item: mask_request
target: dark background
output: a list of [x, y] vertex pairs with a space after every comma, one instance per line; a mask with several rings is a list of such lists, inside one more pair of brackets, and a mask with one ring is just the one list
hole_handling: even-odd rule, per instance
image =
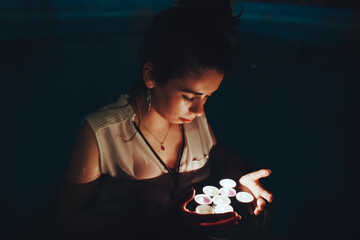
[[[358, 1], [285, 0], [281, 1], [234, 1], [234, 12], [244, 11], [239, 31], [243, 48], [240, 53], [240, 59], [233, 73], [226, 78], [218, 92], [208, 103], [208, 119], [218, 139], [248, 160], [255, 169], [272, 168], [272, 175], [263, 182], [276, 196], [276, 210], [274, 230], [279, 237], [287, 238], [316, 236], [320, 238], [353, 238], [357, 235], [359, 206], [357, 177], [359, 156], [360, 18]], [[138, 75], [137, 56], [138, 47], [144, 32], [153, 14], [171, 5], [171, 0], [144, 1], [78, 0], [0, 0], [0, 105], [1, 143], [1, 231], [4, 236], [16, 236], [15, 232], [25, 232], [25, 236], [34, 236], [46, 239], [47, 211], [52, 196], [64, 172], [80, 123], [81, 117], [114, 100], [122, 93], [127, 92]]]

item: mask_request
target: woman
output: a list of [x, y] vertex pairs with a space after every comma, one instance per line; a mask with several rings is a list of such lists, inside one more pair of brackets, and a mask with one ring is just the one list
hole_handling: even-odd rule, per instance
[[237, 18], [232, 16], [232, 11], [229, 2], [224, 0], [199, 1], [178, 1], [176, 6], [163, 11], [156, 15], [144, 38], [140, 51], [141, 74], [129, 95], [122, 95], [117, 101], [85, 117], [75, 145], [64, 183], [60, 189], [54, 210], [54, 236], [75, 237], [102, 239], [127, 237], [136, 238], [147, 236], [164, 239], [205, 237], [211, 232], [227, 229], [240, 223], [241, 217], [235, 212], [219, 214], [198, 214], [187, 209], [187, 203], [192, 200], [194, 193], [193, 186], [209, 179], [212, 165], [216, 164], [226, 171], [229, 176], [239, 179], [241, 188], [247, 188], [256, 197], [254, 214], [259, 215], [264, 209], [266, 201], [272, 202], [272, 195], [259, 184], [259, 179], [270, 174], [269, 170], [261, 170], [243, 175], [247, 170], [238, 158], [219, 158], [214, 150], [219, 148], [215, 137], [207, 123], [204, 111], [204, 103], [219, 87], [224, 77], [228, 73], [234, 58], [233, 54], [236, 50], [236, 26]]

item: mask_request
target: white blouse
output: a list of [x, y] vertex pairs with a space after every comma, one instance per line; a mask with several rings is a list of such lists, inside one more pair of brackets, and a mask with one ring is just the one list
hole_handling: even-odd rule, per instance
[[[153, 204], [163, 207], [171, 197], [172, 188], [176, 185], [177, 191], [188, 188], [191, 184], [199, 182], [205, 179], [209, 174], [209, 169], [205, 168], [208, 158], [210, 150], [213, 144], [206, 118], [205, 116], [195, 118], [191, 123], [183, 124], [184, 136], [185, 143], [180, 161], [177, 183], [172, 182], [173, 177], [168, 177], [169, 173], [135, 127], [134, 122], [135, 115], [129, 103], [129, 95], [121, 95], [117, 101], [102, 108], [97, 111], [90, 114], [85, 117], [95, 134], [100, 154], [100, 161], [101, 173], [107, 176], [107, 180], [103, 181], [102, 189], [100, 195], [97, 209], [101, 212], [119, 213], [130, 209], [128, 203], [136, 198], [138, 199], [145, 198], [149, 208], [154, 208]], [[151, 189], [159, 194], [166, 194], [159, 199], [155, 196], [148, 196]]]

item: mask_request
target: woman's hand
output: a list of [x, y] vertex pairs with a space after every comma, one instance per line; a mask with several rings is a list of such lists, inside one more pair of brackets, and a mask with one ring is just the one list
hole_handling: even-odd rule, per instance
[[266, 205], [266, 201], [271, 203], [273, 199], [273, 195], [269, 192], [263, 188], [259, 181], [261, 178], [268, 177], [272, 171], [264, 169], [262, 169], [257, 171], [249, 173], [243, 176], [239, 179], [241, 189], [242, 188], [247, 188], [253, 194], [255, 198], [254, 205], [254, 214], [257, 215], [261, 214], [262, 211], [264, 211]]
[[195, 212], [191, 211], [186, 208], [187, 204], [193, 199], [196, 191], [192, 188], [184, 193], [177, 201], [175, 208], [175, 212], [173, 212], [173, 218], [174, 216], [176, 221], [176, 219], [180, 219], [182, 225], [191, 230], [210, 231], [218, 231], [226, 229], [238, 224], [238, 221], [242, 218], [235, 212], [230, 212], [218, 214], [199, 214]]

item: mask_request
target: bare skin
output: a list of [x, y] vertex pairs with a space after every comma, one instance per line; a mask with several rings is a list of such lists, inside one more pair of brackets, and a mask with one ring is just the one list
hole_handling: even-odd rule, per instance
[[[150, 90], [152, 97], [150, 112], [147, 110], [146, 95], [140, 96], [136, 99], [133, 109], [136, 114], [135, 122], [149, 143], [166, 165], [171, 169], [175, 168], [177, 160], [182, 144], [182, 134], [180, 125], [191, 121], [196, 117], [204, 114], [204, 105], [208, 97], [216, 91], [222, 82], [224, 75], [215, 69], [206, 69], [198, 76], [193, 75], [183, 79], [171, 79], [166, 85], [159, 85], [152, 77], [152, 67], [150, 62], [144, 65], [143, 74], [144, 83]], [[90, 239], [105, 231], [109, 231], [111, 236], [111, 227], [125, 222], [130, 225], [136, 225], [137, 221], [136, 217], [132, 220], [125, 216], [111, 216], [96, 214], [86, 214], [86, 207], [94, 198], [99, 188], [98, 180], [101, 176], [99, 156], [99, 151], [95, 136], [89, 124], [85, 122], [82, 126], [75, 144], [66, 175], [66, 181], [60, 189], [55, 214], [60, 221], [54, 221], [60, 226], [68, 225], [69, 231], [78, 231], [81, 236], [83, 229], [87, 229]], [[225, 229], [237, 224], [241, 217], [237, 213], [211, 214], [200, 215], [186, 210], [186, 204], [192, 200], [194, 192], [190, 191], [178, 200], [178, 206], [174, 208], [174, 216], [180, 217], [182, 222], [190, 228], [206, 230], [210, 229], [215, 230]], [[269, 170], [261, 170], [245, 175], [238, 180], [241, 184], [255, 195], [256, 201], [254, 213], [258, 215], [263, 211], [266, 203], [272, 201], [272, 195], [260, 185], [259, 180], [269, 175]], [[161, 151], [158, 139], [163, 140], [165, 136], [166, 151]], [[214, 146], [216, 143], [216, 138], [210, 129]], [[72, 223], [66, 220], [75, 218]]]
[[[222, 73], [219, 73], [215, 70], [211, 70], [205, 71], [200, 77], [196, 76], [191, 76], [184, 79], [172, 79], [165, 85], [156, 84], [156, 80], [151, 77], [151, 64], [146, 64], [143, 73], [144, 82], [150, 91], [151, 95], [151, 108], [148, 112], [145, 96], [140, 96], [136, 101], [136, 106], [132, 106], [137, 114], [135, 121], [143, 134], [152, 147], [166, 164], [170, 169], [174, 168], [182, 145], [182, 134], [180, 124], [189, 122], [196, 117], [204, 114], [204, 105], [208, 97], [217, 90], [224, 76]], [[166, 151], [160, 150], [160, 144], [155, 138], [163, 140], [170, 126], [170, 130], [165, 140]], [[214, 144], [216, 143], [215, 137], [213, 138]]]

